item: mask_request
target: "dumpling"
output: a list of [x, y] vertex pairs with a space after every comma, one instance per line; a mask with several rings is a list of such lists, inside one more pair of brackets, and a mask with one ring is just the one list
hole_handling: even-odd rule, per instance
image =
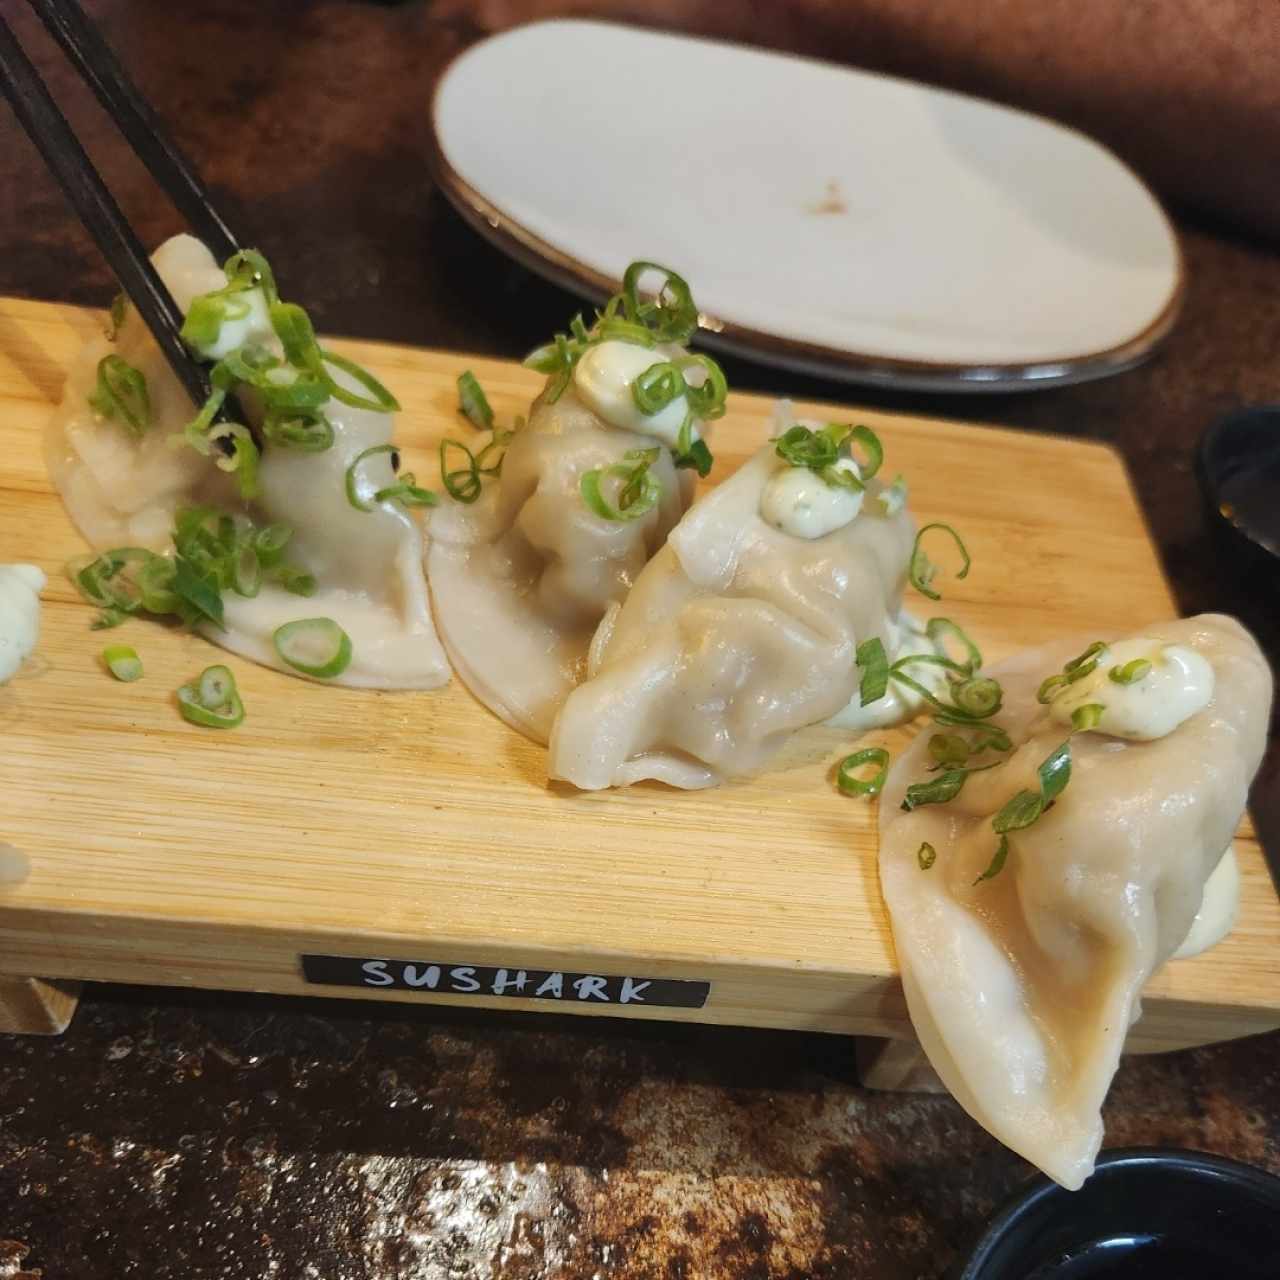
[[956, 792], [930, 767], [929, 734], [923, 732], [893, 766], [881, 796], [880, 876], [913, 1025], [935, 1069], [963, 1107], [991, 1133], [1068, 1188], [1078, 1188], [1091, 1171], [1103, 1134], [1100, 1110], [1148, 977], [1187, 941], [1212, 877], [1214, 893], [1231, 892], [1230, 845], [1263, 752], [1271, 698], [1270, 670], [1253, 640], [1233, 618], [1207, 615], [1145, 627], [1137, 637], [1104, 645], [1059, 644], [1025, 653], [989, 672], [1004, 688], [999, 720], [1013, 747], [1007, 755], [976, 754], [975, 764], [996, 766], [964, 775]]
[[40, 593], [46, 584], [45, 574], [35, 566], [27, 564], [0, 564], [0, 685], [7, 683], [17, 672], [25, 659], [34, 652], [39, 639]]
[[[160, 246], [153, 263], [188, 318], [187, 340], [215, 365], [214, 386], [236, 390], [264, 440], [260, 458], [243, 428], [230, 435], [211, 423], [182, 435], [197, 414], [142, 322], [126, 309], [115, 337], [91, 342], [70, 374], [63, 402], [45, 437], [48, 469], [76, 526], [101, 556], [78, 573], [79, 585], [109, 612], [172, 604], [175, 562], [194, 566], [208, 608], [173, 607], [219, 645], [269, 666], [361, 688], [434, 688], [449, 680], [449, 667], [432, 622], [423, 565], [424, 537], [409, 506], [433, 500], [407, 476], [397, 476], [391, 397], [363, 370], [316, 346], [303, 312], [287, 307], [284, 318], [300, 328], [287, 353], [268, 308], [269, 267], [253, 258], [268, 279], [250, 287], [219, 267], [201, 243], [183, 234]], [[313, 621], [310, 659], [276, 642], [281, 626]], [[346, 636], [344, 652], [322, 661], [327, 636]]]
[[796, 424], [690, 509], [621, 605], [605, 618], [591, 648], [590, 678], [570, 695], [556, 723], [550, 746], [549, 774], [589, 790], [653, 779], [686, 788], [704, 787], [759, 769], [795, 731], [827, 720], [847, 708], [859, 688], [858, 647], [877, 638], [888, 652], [898, 649], [896, 624], [913, 545], [914, 525], [904, 506], [850, 456], [846, 437], [856, 434], [880, 447], [866, 428], [810, 428]]
[[440, 633], [457, 672], [478, 699], [521, 733], [544, 743], [565, 696], [583, 678], [590, 641], [607, 609], [621, 602], [692, 500], [696, 472], [705, 474], [712, 461], [700, 428], [724, 411], [725, 381], [714, 361], [688, 353], [682, 345], [696, 326], [697, 313], [684, 281], [665, 270], [657, 302], [642, 301], [636, 289], [647, 263], [628, 269], [622, 294], [610, 302], [589, 331], [577, 320], [571, 333], [531, 356], [529, 363], [550, 376], [527, 421], [508, 441], [499, 476], [466, 496], [471, 501], [445, 503], [431, 515], [428, 573]]

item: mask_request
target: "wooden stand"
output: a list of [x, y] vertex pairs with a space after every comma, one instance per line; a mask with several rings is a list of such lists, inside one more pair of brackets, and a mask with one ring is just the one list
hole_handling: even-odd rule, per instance
[[81, 983], [73, 981], [48, 982], [40, 979], [13, 978], [0, 976], [0, 1032], [45, 1035], [57, 1035], [66, 1030], [78, 1005]]
[[[84, 547], [46, 476], [40, 441], [68, 366], [101, 318], [74, 308], [0, 299], [0, 562], [36, 560], [48, 574], [38, 658], [0, 691], [0, 838], [24, 850], [26, 878], [0, 885], [0, 965], [10, 974], [290, 994], [323, 995], [810, 1030], [890, 1038], [868, 1065], [867, 1082], [919, 1080], [909, 1060], [912, 1035], [877, 877], [876, 806], [838, 793], [832, 771], [855, 739], [826, 727], [800, 732], [762, 777], [691, 794], [652, 784], [592, 795], [546, 781], [546, 750], [521, 738], [477, 703], [458, 680], [438, 692], [396, 693], [324, 688], [246, 663], [179, 629], [131, 619], [110, 637], [139, 651], [146, 675], [127, 687], [108, 678], [98, 659], [104, 643], [63, 569]], [[867, 423], [883, 436], [888, 475], [905, 474], [917, 521], [949, 521], [964, 533], [974, 570], [943, 582], [945, 614], [978, 638], [989, 661], [1069, 633], [1121, 634], [1177, 612], [1118, 456], [1098, 444], [829, 406], [797, 405], [802, 416]], [[1128, 1049], [1154, 1051], [1248, 1035], [1280, 1026], [1280, 903], [1247, 822], [1238, 841], [1243, 897], [1236, 932], [1206, 955], [1169, 964], [1148, 986]], [[472, 431], [457, 418], [456, 375], [471, 367], [503, 424], [527, 409], [541, 379], [513, 363], [369, 344], [333, 343], [384, 379], [404, 405], [396, 428], [406, 467], [433, 485], [439, 439]], [[183, 722], [173, 692], [214, 662], [232, 665], [248, 712], [241, 727], [223, 734]], [[773, 433], [770, 400], [736, 394], [714, 432], [715, 480], [731, 473]], [[67, 1021], [68, 990], [7, 978], [0, 997], [7, 1028], [51, 1030]], [[898, 753], [912, 732], [898, 729], [862, 739]]]

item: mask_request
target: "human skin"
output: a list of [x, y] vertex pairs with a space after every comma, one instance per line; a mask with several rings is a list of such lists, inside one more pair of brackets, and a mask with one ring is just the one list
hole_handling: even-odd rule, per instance
[[1197, 0], [1175, 5], [1152, 0], [980, 0], [677, 0], [444, 0], [444, 6], [489, 31], [552, 15], [604, 17], [783, 49], [913, 78], [996, 99], [1067, 122], [1108, 144], [1172, 204], [1268, 237], [1280, 236], [1280, 21], [1276, 0]]

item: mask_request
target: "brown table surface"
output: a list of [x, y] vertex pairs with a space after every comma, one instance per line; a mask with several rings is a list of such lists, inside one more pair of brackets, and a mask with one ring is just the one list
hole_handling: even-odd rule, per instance
[[[468, 1277], [862, 1277], [907, 1280], [939, 1274], [993, 1208], [1030, 1172], [944, 1097], [877, 1095], [858, 1087], [847, 1040], [798, 1035], [187, 993], [96, 988], [62, 1039], [0, 1038], [0, 1277], [315, 1277], [319, 1280]], [[463, 225], [425, 175], [424, 108], [436, 70], [477, 32], [427, 6], [227, 0], [191, 5], [104, 0], [90, 6], [153, 102], [201, 167], [231, 223], [264, 248], [323, 330], [516, 357], [562, 325], [579, 303], [505, 259]], [[1274, 596], [1232, 576], [1209, 543], [1191, 456], [1202, 428], [1232, 406], [1280, 399], [1280, 257], [1267, 248], [1181, 224], [1190, 280], [1183, 317], [1161, 355], [1139, 371], [1075, 389], [984, 399], [868, 394], [738, 361], [727, 365], [734, 386], [886, 405], [1111, 441], [1124, 452], [1184, 611], [1234, 611], [1280, 656], [1280, 614]], [[1223, 1152], [1280, 1172], [1280, 1034], [1125, 1064], [1107, 1103], [1107, 1145], [1172, 1144]], [[0, 292], [104, 304], [114, 290], [108, 273], [9, 115], [0, 112]], [[149, 244], [180, 226], [15, 0], [1, 0]], [[1254, 797], [1265, 840], [1280, 852], [1280, 760], [1273, 749]]]

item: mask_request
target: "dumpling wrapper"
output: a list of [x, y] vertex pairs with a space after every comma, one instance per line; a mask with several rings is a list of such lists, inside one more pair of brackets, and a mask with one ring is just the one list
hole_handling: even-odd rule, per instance
[[[330, 617], [352, 638], [353, 658], [345, 673], [325, 683], [374, 688], [430, 689], [448, 682], [450, 668], [433, 626], [423, 568], [424, 538], [415, 517], [393, 502], [376, 503], [369, 513], [356, 510], [346, 498], [345, 472], [361, 451], [393, 440], [393, 416], [329, 401], [324, 408], [336, 434], [333, 448], [316, 454], [267, 446], [260, 461], [260, 495], [247, 505], [240, 500], [233, 478], [195, 450], [174, 440], [195, 410], [138, 316], [131, 311], [115, 343], [102, 338], [89, 343], [69, 374], [63, 400], [46, 433], [47, 469], [74, 523], [95, 551], [130, 545], [168, 552], [176, 509], [198, 503], [294, 529], [286, 558], [317, 577], [317, 593], [304, 598], [266, 581], [255, 599], [224, 592], [225, 632], [209, 624], [202, 633], [221, 646], [270, 667], [298, 675], [277, 654], [271, 638], [280, 625], [303, 618]], [[99, 418], [88, 404], [100, 358], [116, 352], [145, 375], [152, 406], [152, 426], [136, 441], [119, 424]], [[184, 312], [196, 296], [224, 287], [227, 278], [206, 248], [191, 236], [179, 235], [164, 243], [153, 256], [154, 265]], [[379, 455], [361, 466], [368, 479], [389, 486], [393, 473], [387, 455]], [[353, 390], [363, 390], [344, 371], [331, 367], [333, 378]], [[269, 330], [257, 335], [267, 344], [275, 343]]]
[[549, 774], [589, 790], [655, 779], [683, 788], [705, 787], [759, 769], [796, 731], [826, 720], [847, 707], [860, 681], [854, 654], [859, 643], [877, 635], [890, 651], [914, 537], [914, 524], [905, 509], [890, 515], [874, 514], [870, 500], [852, 523], [815, 540], [794, 537], [771, 526], [759, 514], [763, 487], [783, 463], [769, 444], [692, 508], [640, 576], [622, 607], [605, 619], [593, 644], [590, 678], [570, 695], [557, 721], [550, 745]]
[[[1142, 628], [1141, 635], [1189, 647], [1208, 660], [1216, 676], [1211, 703], [1163, 738], [1139, 743], [1086, 732], [1071, 737], [1072, 775], [1064, 792], [1033, 826], [1011, 834], [1008, 861], [997, 877], [975, 885], [997, 847], [990, 819], [1018, 790], [1037, 788], [1035, 769], [1068, 735], [1036, 700], [1038, 684], [1084, 648], [1078, 639], [1023, 653], [990, 671], [1004, 686], [1004, 707], [998, 718], [1019, 748], [1007, 765], [971, 776], [955, 801], [904, 812], [899, 808], [908, 783], [928, 777], [927, 731], [893, 764], [880, 801], [880, 875], [913, 1026], [935, 1070], [962, 1106], [989, 1132], [1071, 1190], [1090, 1175], [1104, 1133], [1100, 1112], [1129, 1029], [1139, 1016], [1142, 985], [1186, 940], [1212, 872], [1228, 850], [1264, 749], [1272, 676], [1252, 637], [1231, 617], [1206, 615]], [[916, 855], [926, 840], [937, 851], [934, 866], [921, 870]]]
[[620, 463], [627, 450], [653, 448], [654, 438], [603, 424], [570, 386], [553, 405], [539, 397], [528, 421], [507, 446], [499, 481], [487, 483], [474, 505], [447, 500], [431, 514], [428, 574], [440, 633], [456, 671], [478, 699], [519, 732], [545, 743], [557, 711], [572, 688], [583, 678], [591, 638], [609, 606], [620, 603], [688, 506], [695, 482], [691, 470], [676, 470], [666, 447], [649, 470], [663, 490], [658, 505], [637, 520], [609, 521], [589, 510], [578, 489], [583, 472]]

